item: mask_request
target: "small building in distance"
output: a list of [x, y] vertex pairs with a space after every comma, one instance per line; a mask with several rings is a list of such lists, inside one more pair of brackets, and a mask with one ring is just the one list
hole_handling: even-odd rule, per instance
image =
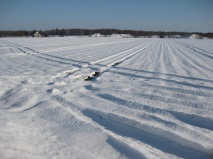
[[35, 32], [34, 37], [42, 37], [42, 36], [39, 32]]

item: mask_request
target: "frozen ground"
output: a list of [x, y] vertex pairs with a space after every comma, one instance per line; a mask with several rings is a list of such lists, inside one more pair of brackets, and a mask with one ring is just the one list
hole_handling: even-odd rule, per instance
[[[167, 158], [208, 159], [213, 158], [213, 40], [138, 39], [128, 38], [97, 38], [75, 37], [66, 37], [62, 38], [0, 38], [0, 159], [10, 158], [21, 159], [27, 158], [34, 159], [60, 159], [75, 158], [96, 159], [127, 158], [142, 159]], [[84, 81], [89, 75], [93, 80]], [[96, 77], [94, 72], [98, 72]]]

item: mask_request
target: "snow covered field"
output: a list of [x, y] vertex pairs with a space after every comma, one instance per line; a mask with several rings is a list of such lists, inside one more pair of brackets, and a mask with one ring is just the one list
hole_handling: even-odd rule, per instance
[[[213, 40], [173, 39], [149, 39], [119, 38], [59, 37], [53, 38], [0, 38], [0, 45], [0, 159], [10, 158], [19, 159], [66, 159], [70, 158], [101, 159], [123, 158], [146, 159], [160, 158], [165, 159], [177, 158], [198, 159], [209, 159], [213, 157]], [[87, 81], [83, 80], [89, 76], [94, 79]]]

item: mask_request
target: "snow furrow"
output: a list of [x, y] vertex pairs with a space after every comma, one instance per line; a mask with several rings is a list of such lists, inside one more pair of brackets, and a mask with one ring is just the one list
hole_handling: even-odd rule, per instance
[[58, 37], [53, 38], [1, 38], [0, 43], [0, 152], [0, 158], [57, 158], [86, 158], [90, 159], [97, 158], [107, 159], [112, 158], [135, 158], [150, 159], [161, 158], [210, 159], [213, 155], [213, 77], [213, 66], [212, 61], [213, 53], [212, 40], [199, 40], [181, 39], [177, 40], [171, 39], [121, 38]]

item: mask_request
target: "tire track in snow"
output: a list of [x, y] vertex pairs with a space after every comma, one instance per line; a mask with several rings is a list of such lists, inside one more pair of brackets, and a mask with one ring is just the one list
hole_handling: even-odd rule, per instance
[[178, 41], [181, 45], [186, 46], [184, 47], [189, 49], [192, 50], [198, 54], [199, 54], [212, 60], [213, 60], [213, 55], [212, 57], [213, 53], [212, 52], [204, 50], [205, 49], [198, 48], [194, 46], [188, 44]]
[[[135, 138], [134, 136], [130, 136], [122, 134], [119, 133], [123, 131], [114, 131], [113, 127], [109, 124], [111, 120], [112, 121], [117, 123], [119, 123], [115, 125], [117, 126], [121, 124], [125, 126], [128, 130], [132, 128], [133, 128], [133, 132], [129, 134], [134, 134], [138, 131], [144, 135], [143, 133], [145, 130], [145, 134], [150, 133], [154, 135], [154, 136], [150, 135], [150, 139], [155, 138], [155, 135], [159, 136], [159, 134], [164, 141], [164, 138], [174, 141], [175, 138], [175, 144], [177, 141], [178, 145], [174, 144], [175, 148], [177, 145], [178, 149], [182, 149], [183, 150], [179, 150], [183, 152], [185, 148], [180, 148], [182, 147], [181, 146], [194, 150], [205, 153], [211, 153], [211, 150], [205, 149], [203, 146], [203, 148], [194, 143], [191, 139], [191, 145], [187, 144], [187, 147], [185, 143], [185, 142], [188, 143], [188, 139], [181, 139], [177, 136], [173, 137], [171, 136], [176, 134], [167, 135], [169, 134], [161, 131], [165, 131], [166, 130], [160, 129], [159, 128], [159, 132], [157, 128], [150, 127], [151, 129], [149, 130], [149, 126], [145, 124], [145, 125], [140, 128], [139, 128], [142, 123], [143, 126], [143, 123], [133, 120], [128, 119], [126, 115], [125, 116], [120, 116], [116, 115], [116, 110], [112, 115], [111, 113], [107, 113], [100, 110], [93, 110], [95, 109], [94, 105], [90, 108], [87, 107], [90, 105], [84, 106], [81, 103], [81, 106], [83, 106], [83, 109], [81, 109], [82, 114], [83, 112], [84, 119], [86, 115], [87, 116], [92, 119], [95, 123], [92, 123], [96, 126], [103, 129], [105, 133], [107, 131], [108, 132], [114, 136], [121, 135], [125, 137], [124, 139], [126, 139], [125, 135], [126, 136], [132, 140], [135, 141], [130, 143], [134, 144], [134, 142], [139, 143], [140, 147], [141, 147], [142, 142], [140, 141], [145, 142], [139, 138]], [[66, 101], [62, 103], [65, 104], [65, 102], [68, 107], [73, 104], [65, 100], [67, 99], [61, 99]], [[162, 147], [157, 147], [159, 151], [163, 148], [164, 153], [167, 150]], [[107, 125], [106, 125], [102, 123], [102, 119], [104, 122], [106, 119]], [[97, 121], [96, 116], [101, 119], [101, 121]], [[170, 145], [171, 147], [171, 144], [167, 144], [163, 142], [164, 144], [162, 145]], [[161, 136], [163, 134], [167, 134], [166, 136]], [[189, 152], [193, 154], [197, 152]], [[150, 144], [155, 147], [157, 145], [155, 145]], [[178, 147], [179, 143], [181, 145], [180, 147]], [[94, 96], [90, 96], [90, 98], [93, 97]], [[123, 137], [120, 138], [123, 140]], [[88, 118], [86, 121], [88, 122]], [[148, 128], [147, 130], [145, 129]]]
[[[100, 60], [95, 61], [87, 63], [83, 62], [84, 63], [85, 63], [84, 65], [76, 64], [75, 63], [82, 63], [82, 61], [74, 60], [70, 59], [62, 58], [58, 56], [50, 55], [34, 50], [28, 47], [23, 47], [19, 45], [12, 43], [7, 42], [5, 41], [6, 44], [17, 49], [26, 54], [31, 54], [29, 55], [35, 56], [42, 59], [53, 62], [58, 62], [56, 63], [68, 65], [75, 66], [72, 70], [64, 71], [64, 73], [68, 75], [64, 76], [66, 77], [75, 72], [80, 71], [83, 69], [88, 68], [92, 66], [98, 66], [96, 65], [104, 61], [106, 61], [117, 57], [121, 57], [119, 59], [114, 62], [109, 63], [106, 67], [99, 68], [99, 72], [104, 72], [102, 71], [107, 70], [114, 65], [122, 62], [135, 55], [135, 54], [149, 46], [149, 45], [143, 48], [138, 50], [137, 51], [137, 49], [146, 44], [146, 43], [132, 48], [124, 51], [120, 53], [118, 53], [114, 55], [109, 56]], [[69, 62], [59, 61], [54, 59], [50, 59], [52, 58], [55, 58], [67, 61]], [[50, 57], [50, 58], [48, 58], [38, 55], [42, 55]], [[61, 75], [61, 73], [59, 73], [59, 78]], [[132, 54], [131, 51], [134, 51]], [[130, 52], [130, 55], [127, 54]], [[88, 73], [91, 74], [92, 74], [92, 72]], [[70, 62], [74, 62], [74, 63], [70, 63]], [[127, 55], [125, 55], [126, 53]]]
[[[88, 106], [82, 108], [82, 105], [79, 107], [71, 102], [66, 100], [66, 99], [58, 96], [53, 99], [56, 100], [68, 109], [73, 114], [76, 110], [77, 112], [77, 118], [100, 129], [105, 133], [118, 142], [125, 147], [124, 145], [129, 145], [129, 150], [131, 151], [136, 150], [137, 154], [143, 153], [137, 157], [135, 158], [141, 157], [145, 157], [151, 158], [155, 157], [168, 158], [174, 157], [173, 155], [179, 156], [177, 155], [180, 155], [170, 151], [171, 146], [177, 150], [178, 149], [183, 152], [184, 151], [188, 151], [189, 154], [196, 154], [201, 156], [204, 154], [193, 151], [189, 153], [190, 149], [189, 147], [189, 150], [184, 147], [179, 146], [179, 144], [167, 144], [171, 142], [161, 137], [161, 138], [158, 137], [158, 133], [156, 137], [156, 134], [151, 130], [147, 132], [146, 131], [146, 127], [149, 125], [143, 126], [142, 125], [142, 130], [138, 127], [139, 122], [135, 121], [131, 121], [131, 120], [125, 117], [120, 117], [114, 114], [106, 114], [97, 110], [85, 108]], [[120, 131], [115, 130], [113, 125], [114, 123], [117, 128], [121, 128]], [[129, 134], [124, 133], [124, 134], [119, 132], [127, 132], [129, 131], [133, 131], [133, 132]], [[157, 140], [156, 143], [152, 143], [152, 139], [154, 138]], [[154, 145], [157, 143], [162, 143], [162, 145]], [[134, 136], [130, 134], [138, 134]], [[165, 152], [169, 152], [169, 154], [165, 154]], [[157, 133], [156, 128], [154, 131]], [[136, 124], [134, 124], [130, 122], [134, 122]], [[148, 137], [148, 140], [144, 139]], [[169, 145], [168, 147], [166, 146], [165, 148], [165, 145]], [[155, 154], [152, 154], [154, 150]], [[104, 124], [105, 120], [107, 123]], [[117, 143], [113, 143], [113, 145]], [[90, 118], [91, 120], [88, 119]]]
[[[154, 94], [153, 95], [135, 92], [127, 92], [122, 90], [122, 87], [121, 89], [117, 88], [109, 89], [109, 86], [105, 88], [106, 87], [101, 87], [99, 90], [97, 86], [95, 87], [91, 87], [85, 88], [88, 95], [90, 94], [94, 96], [96, 96], [102, 99], [106, 99], [108, 101], [116, 102], [116, 98], [118, 102], [122, 101], [126, 101], [126, 102], [122, 102], [119, 104], [126, 103], [127, 103], [126, 98], [129, 102], [129, 106], [133, 108], [136, 107], [140, 108], [140, 106], [148, 105], [152, 105], [153, 108], [162, 109], [164, 109], [168, 111], [174, 111], [181, 112], [187, 114], [193, 114], [196, 116], [204, 116], [202, 117], [206, 123], [208, 123], [208, 121], [213, 124], [213, 119], [210, 115], [213, 111], [211, 107], [211, 103], [201, 103], [201, 105], [193, 101], [187, 100], [182, 100], [184, 99], [178, 100], [175, 98], [169, 97], [165, 98], [165, 94], [161, 93], [161, 96]], [[209, 128], [213, 129], [213, 127], [211, 126], [203, 126]], [[199, 114], [195, 113], [199, 111]], [[204, 118], [208, 119], [210, 120], [205, 120], [206, 119]], [[92, 92], [94, 91], [95, 93]], [[180, 109], [183, 108], [185, 109]]]
[[[211, 68], [212, 67], [207, 66], [207, 65], [211, 64], [211, 66], [213, 66], [212, 63], [212, 60], [208, 61], [206, 61], [210, 59], [206, 58], [202, 57], [204, 56], [200, 56], [193, 51], [194, 50], [185, 49], [181, 46], [185, 46], [184, 45], [175, 41], [174, 43], [173, 41], [173, 45], [176, 46], [175, 49], [179, 50], [179, 51], [183, 57], [184, 59], [184, 56], [187, 61], [188, 62], [184, 65], [190, 64], [192, 68], [195, 68], [192, 70], [195, 70], [199, 72], [199, 74], [202, 74], [206, 77], [205, 73], [204, 75], [203, 73], [207, 70], [211, 72], [213, 71]], [[192, 76], [192, 73], [190, 73], [188, 74]]]
[[[162, 90], [167, 91], [173, 93], [188, 94], [186, 95], [198, 96], [210, 98], [213, 98], [213, 94], [209, 92], [198, 91], [196, 90], [185, 89], [176, 87], [172, 87], [156, 85], [152, 84], [144, 83], [133, 83], [122, 81], [119, 82], [128, 86], [140, 89], [149, 88], [147, 89]], [[106, 82], [102, 82], [104, 86], [103, 86], [100, 88], [109, 89], [110, 84]]]
[[[71, 73], [72, 74], [76, 72], [82, 71], [84, 69], [91, 68], [92, 66], [96, 66], [102, 62], [105, 61], [112, 59], [112, 61], [115, 57], [119, 57], [119, 59], [109, 63], [107, 66], [101, 67], [100, 66], [96, 69], [98, 69], [98, 75], [103, 73], [104, 72], [108, 70], [112, 67], [121, 63], [127, 60], [135, 55], [139, 53], [150, 46], [151, 44], [146, 45], [146, 46], [141, 48], [141, 46], [144, 46], [144, 44], [138, 46], [122, 52], [99, 60], [88, 63], [89, 64], [81, 65], [83, 66], [79, 68], [79, 67], [74, 68], [71, 70], [65, 71], [64, 73], [68, 74], [64, 77], [68, 77]], [[93, 76], [94, 76], [94, 72], [92, 72], [90, 71], [86, 76], [90, 77]], [[81, 75], [78, 75], [77, 78], [84, 76], [85, 78], [85, 74]], [[60, 73], [59, 75], [61, 75]]]
[[[133, 131], [130, 136], [128, 137], [134, 138], [138, 141], [142, 140], [141, 139], [135, 135], [131, 135], [133, 134], [137, 134], [138, 129], [142, 136], [143, 133], [148, 134], [152, 134], [150, 138], [156, 138], [155, 135], [160, 137], [161, 139], [169, 139], [168, 140], [176, 143], [177, 145], [176, 149], [181, 149], [183, 150], [179, 150], [183, 152], [184, 147], [185, 148], [197, 151], [205, 154], [206, 153], [210, 155], [212, 155], [212, 151], [211, 149], [207, 149], [203, 146], [198, 143], [194, 142], [193, 140], [189, 140], [171, 132], [162, 129], [158, 129], [157, 127], [147, 125], [140, 122], [123, 116], [121, 117], [115, 114], [110, 113], [106, 113], [96, 110], [90, 109], [86, 109], [83, 113], [94, 121], [104, 126], [107, 130], [112, 130], [116, 133], [120, 134], [123, 136], [128, 136], [127, 134], [119, 133], [123, 131], [119, 130], [115, 131], [115, 129], [109, 124], [113, 122], [118, 123], [114, 125], [118, 126], [121, 124], [128, 128], [129, 131]], [[169, 145], [164, 140], [163, 146], [164, 145]], [[98, 120], [95, 116], [96, 116], [100, 117], [99, 118]], [[105, 119], [107, 123], [104, 123]], [[160, 149], [160, 146], [156, 148]], [[174, 146], [170, 144], [169, 144], [171, 146]], [[133, 128], [133, 130], [130, 129]], [[144, 140], [141, 141], [144, 142]], [[165, 148], [164, 151], [166, 150]]]
[[[180, 62], [176, 62], [177, 67], [171, 66], [174, 59], [180, 60], [184, 58], [195, 68], [199, 68], [194, 62], [198, 59], [193, 54], [187, 55], [187, 51], [182, 48], [183, 53], [181, 53], [181, 46], [172, 42], [163, 41], [158, 43], [161, 47], [160, 54], [154, 49], [154, 45], [147, 47], [150, 52], [140, 53], [140, 47], [127, 53], [112, 57], [107, 57], [98, 63], [79, 66], [80, 67], [86, 67], [79, 71], [80, 75], [84, 69], [90, 69], [89, 72], [93, 70], [89, 68], [96, 64], [98, 69], [102, 68], [101, 63], [112, 60], [109, 64], [111, 69], [115, 63], [117, 57], [124, 60], [120, 67], [125, 66], [131, 67], [130, 63], [145, 63], [144, 67], [139, 67], [139, 69], [144, 69], [148, 71], [149, 75], [144, 72], [139, 73], [129, 70], [118, 72], [116, 67], [112, 69], [105, 74], [103, 79], [111, 83], [107, 87], [101, 79], [94, 82], [97, 85], [89, 85], [84, 87], [92, 90], [88, 92], [83, 89], [81, 84], [73, 93], [69, 93], [62, 95], [49, 94], [47, 98], [47, 103], [56, 102], [58, 103], [56, 107], [62, 108], [83, 123], [87, 123], [105, 133], [109, 136], [106, 142], [120, 152], [129, 157], [138, 158], [176, 158], [180, 157], [185, 158], [208, 158], [207, 154], [212, 155], [212, 146], [208, 144], [211, 141], [212, 131], [212, 119], [205, 117], [206, 113], [202, 114], [202, 108], [200, 111], [192, 106], [208, 106], [204, 99], [207, 99], [212, 96], [211, 80], [207, 80], [197, 77], [187, 78], [192, 75], [191, 70], [186, 67], [186, 63]], [[25, 101], [23, 97], [27, 96], [27, 101], [32, 97], [25, 93], [19, 96], [17, 91], [18, 96], [17, 100], [22, 101], [24, 105], [29, 105]], [[187, 97], [180, 101], [173, 96], [177, 92]], [[202, 97], [193, 101], [185, 95]], [[155, 89], [161, 89], [163, 95], [156, 95]], [[114, 72], [119, 77], [118, 82], [114, 80]], [[180, 47], [179, 53], [171, 51], [179, 47]], [[131, 93], [131, 88], [140, 90]], [[211, 115], [211, 110], [212, 104], [207, 110]], [[140, 81], [144, 79], [147, 80], [145, 85]], [[134, 78], [137, 82], [136, 84], [129, 79]], [[167, 128], [159, 126], [158, 124], [164, 124]], [[210, 139], [207, 143], [206, 140], [207, 134]], [[120, 149], [130, 150], [126, 153]], [[152, 101], [152, 104], [146, 104], [147, 101]], [[158, 59], [159, 57], [161, 62], [155, 63]], [[163, 67], [163, 62], [169, 65]], [[205, 69], [201, 68], [198, 70], [202, 72]], [[146, 65], [149, 65], [148, 69], [144, 68]], [[172, 94], [166, 93], [162, 91], [168, 91]], [[69, 83], [65, 83], [65, 86], [68, 87]], [[155, 65], [160, 64], [159, 69]], [[136, 65], [133, 67], [143, 66], [143, 65]], [[159, 74], [154, 74], [150, 72], [156, 72]], [[121, 91], [116, 86], [120, 86]], [[179, 71], [180, 67], [184, 70]], [[130, 84], [126, 86], [125, 82]], [[200, 81], [205, 84], [199, 84]], [[80, 99], [78, 102], [74, 99]], [[32, 109], [26, 109], [27, 112]], [[203, 61], [199, 61], [201, 65]], [[198, 110], [195, 114], [194, 110]]]
[[136, 75], [132, 73], [128, 73], [124, 72], [126, 73], [119, 71], [110, 71], [113, 73], [122, 75], [127, 76], [132, 76], [136, 78], [142, 78], [150, 80], [159, 81], [167, 83], [176, 84], [182, 85], [190, 87], [199, 88], [206, 90], [213, 90], [213, 87], [209, 86], [206, 86], [192, 83], [174, 80], [173, 79], [169, 79], [157, 77], [153, 77], [140, 75]]
[[123, 43], [127, 43], [133, 41], [138, 41], [136, 40], [131, 40], [129, 41], [120, 41], [106, 42], [94, 44], [87, 44], [69, 47], [66, 47], [58, 49], [54, 49], [44, 50], [40, 50], [43, 52], [48, 52], [57, 51], [61, 51], [65, 49], [66, 50], [67, 49], [71, 50], [69, 49], [73, 50], [71, 49], [85, 48], [97, 46], [109, 45], [112, 44]]
[[[88, 124], [89, 124], [94, 127], [100, 129], [105, 133], [109, 135], [109, 138], [115, 140], [116, 143], [115, 143], [112, 145], [120, 143], [121, 145], [118, 147], [128, 147], [128, 148], [130, 152], [126, 154], [131, 156], [132, 152], [136, 153], [134, 157], [139, 158], [137, 159], [143, 158], [145, 159], [146, 153], [144, 153], [148, 151], [143, 152], [144, 150], [140, 148], [141, 149], [137, 149], [139, 148], [134, 146], [139, 144], [135, 143], [131, 143], [133, 142], [131, 140], [118, 135], [111, 131], [107, 130], [100, 126], [96, 123], [91, 120], [89, 120], [89, 118], [82, 113], [85, 108], [81, 106], [80, 107], [77, 105], [71, 102], [60, 96], [56, 96], [52, 98], [52, 99], [57, 102], [69, 112], [73, 115], [78, 119]], [[151, 153], [150, 155], [152, 156]]]
[[[32, 49], [27, 47], [23, 47], [19, 45], [7, 42], [5, 43], [14, 48], [15, 48], [20, 51], [26, 54], [37, 57], [38, 58], [49, 61], [58, 63], [60, 64], [71, 65], [71, 63], [57, 60], [41, 56], [39, 55], [46, 55], [38, 51], [36, 51]], [[50, 57], [57, 58], [59, 57], [50, 56]]]

